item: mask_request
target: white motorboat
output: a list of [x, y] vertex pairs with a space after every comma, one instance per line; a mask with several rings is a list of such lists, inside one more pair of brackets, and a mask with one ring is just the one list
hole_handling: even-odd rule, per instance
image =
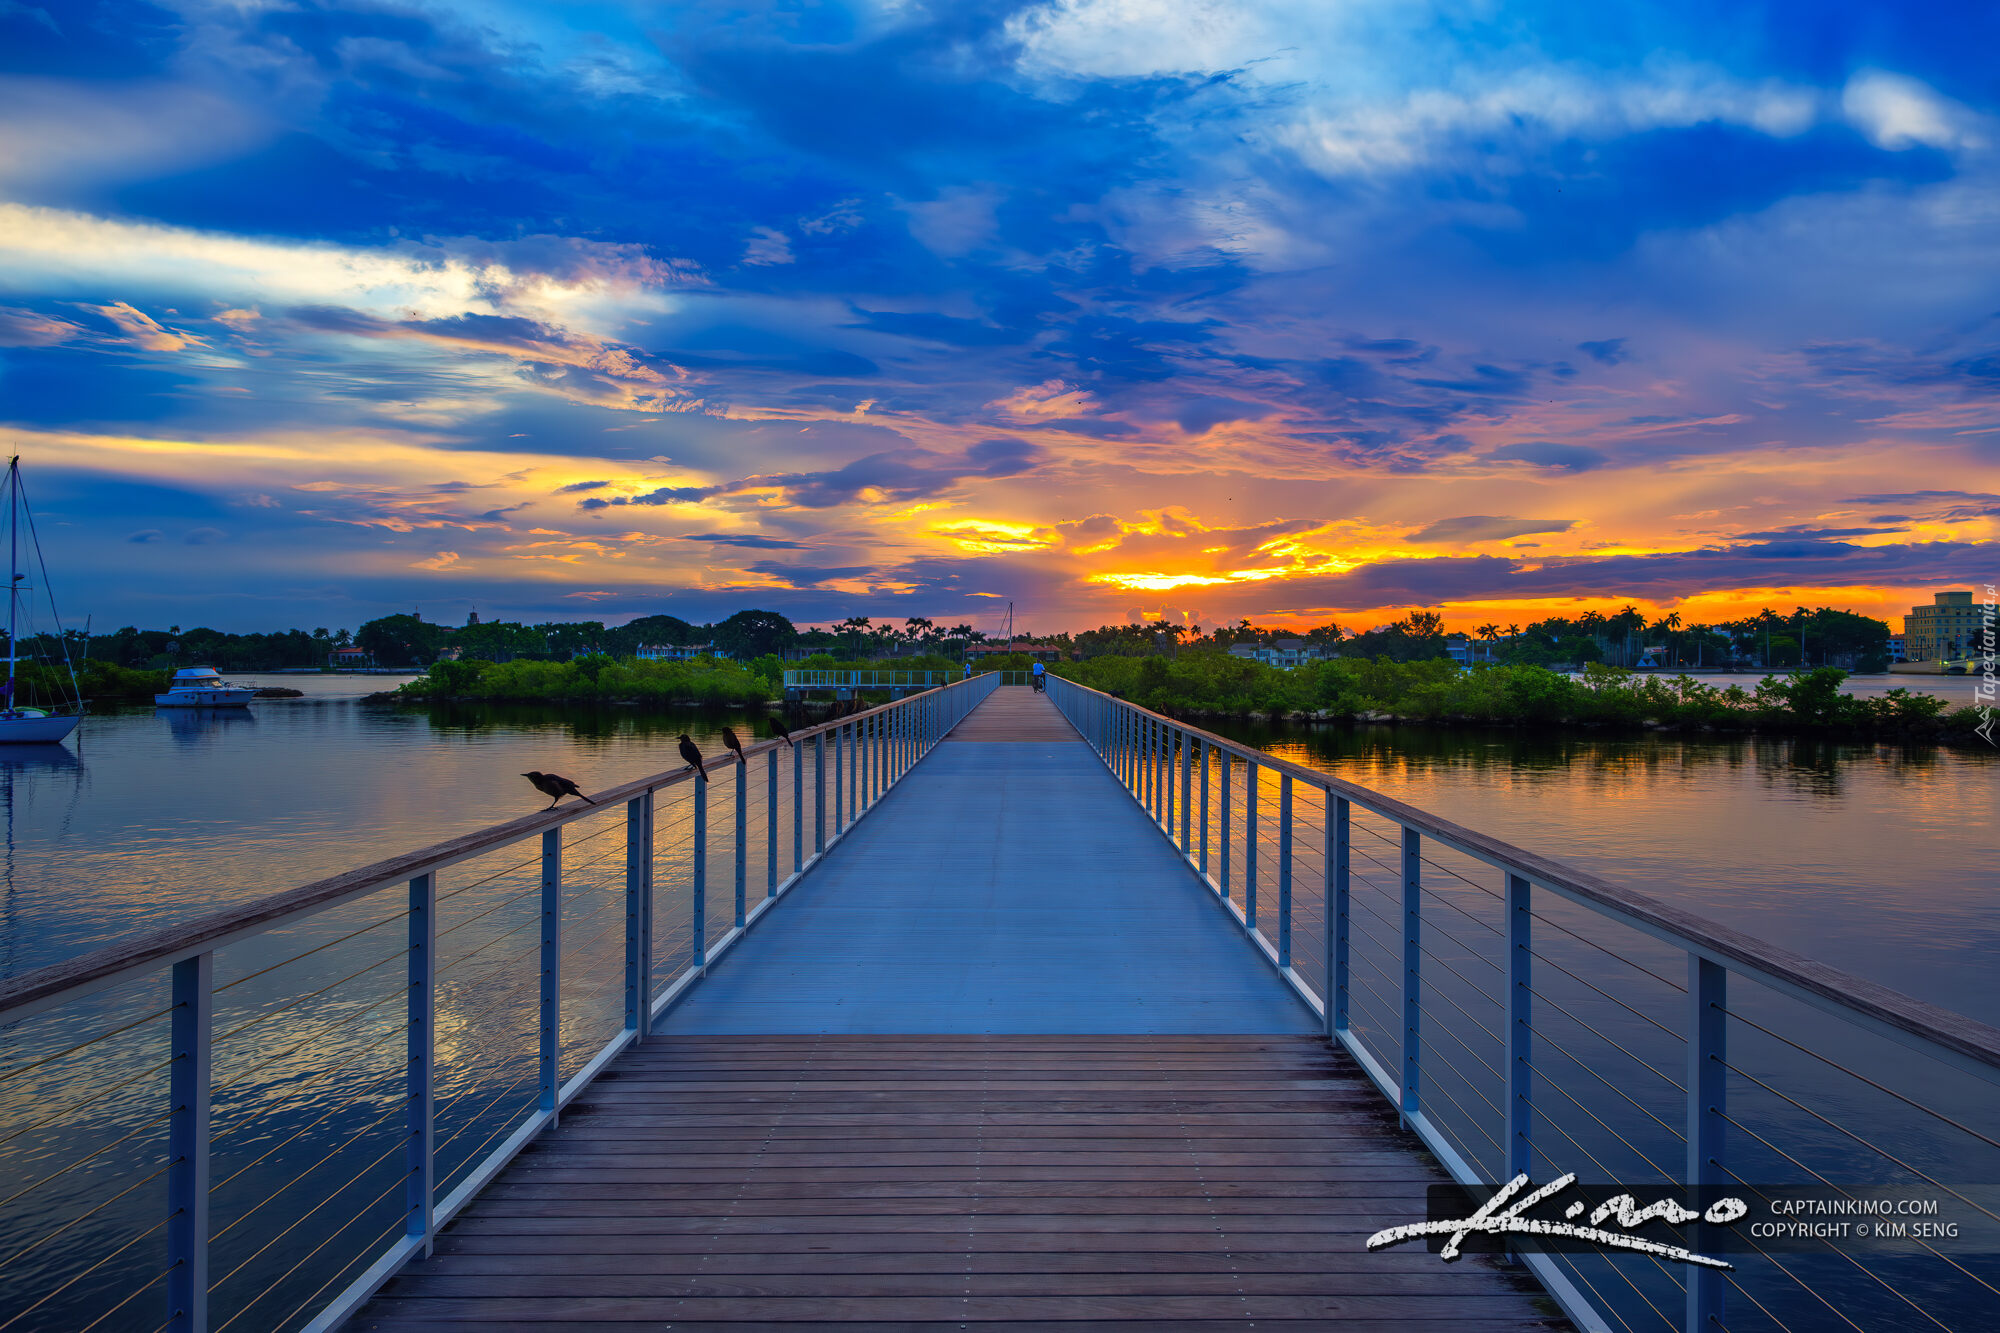
[[[68, 644], [57, 621], [52, 635], [31, 633], [33, 606], [24, 607], [24, 593], [31, 590], [20, 562], [24, 519], [43, 578], [45, 592], [49, 580], [21, 482], [18, 455], [10, 460], [7, 476], [7, 519], [11, 572], [7, 628], [8, 659], [5, 684], [0, 689], [0, 744], [51, 744], [61, 742], [79, 725], [83, 709], [73, 666], [68, 659]], [[64, 670], [58, 677], [52, 661], [41, 675], [27, 677], [27, 690], [62, 694], [62, 677], [67, 676], [68, 695], [47, 708], [21, 704], [17, 671], [23, 643], [47, 645], [51, 640], [59, 650]]]
[[255, 695], [256, 687], [226, 683], [213, 667], [194, 667], [177, 670], [170, 681], [168, 692], [154, 695], [158, 707], [218, 708], [247, 706]]

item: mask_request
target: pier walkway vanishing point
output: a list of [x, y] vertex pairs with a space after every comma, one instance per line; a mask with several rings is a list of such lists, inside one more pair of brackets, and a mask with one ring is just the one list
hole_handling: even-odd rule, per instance
[[389, 1283], [352, 1326], [385, 1333], [460, 1325], [493, 1329], [619, 1322], [681, 1329], [837, 1321], [875, 1327], [1245, 1328], [1267, 1324], [1418, 1331], [1563, 1327], [1535, 1304], [1533, 1281], [1472, 1261], [1446, 1267], [1419, 1245], [1370, 1256], [1361, 1243], [1375, 1229], [1425, 1216], [1425, 1187], [1448, 1179], [1411, 1144], [1353, 1061], [1328, 1047], [1316, 1021], [1044, 695], [1016, 686], [998, 690], [923, 760], [923, 781], [899, 785], [787, 901], [621, 1059], [438, 1238], [436, 1254]]
[[[2000, 1207], [1974, 1183], [2000, 1180], [2000, 1033], [1324, 772], [1051, 675], [1046, 697], [987, 672], [746, 746], [742, 761], [673, 769], [157, 931], [0, 981], [0, 1333], [308, 1333], [561, 1328], [1139, 1329], [1796, 1330], [1988, 1332], [2000, 1286]], [[1933, 1199], [1965, 1236], [1873, 1249], [1810, 1238], [1778, 1252], [1737, 1244], [1723, 1270], [1598, 1247], [1443, 1262], [1419, 1242], [1368, 1253], [1372, 1233], [1425, 1218], [1430, 1184], [1550, 1183], [1571, 1172], [1578, 1204], [1690, 1190]], [[1716, 1228], [1694, 1224], [1665, 1235], [1704, 1254]]]

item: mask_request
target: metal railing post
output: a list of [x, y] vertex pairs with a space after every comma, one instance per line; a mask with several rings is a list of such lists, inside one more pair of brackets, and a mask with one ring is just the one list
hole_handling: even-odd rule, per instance
[[1348, 799], [1335, 796], [1333, 816], [1328, 822], [1326, 841], [1328, 931], [1331, 938], [1327, 955], [1326, 1012], [1331, 1040], [1349, 1028], [1350, 976], [1350, 906], [1351, 812]]
[[735, 767], [734, 815], [734, 924], [739, 929], [746, 925], [748, 825], [747, 811], [748, 799], [747, 761], [739, 757]]
[[172, 991], [167, 1244], [170, 1267], [167, 1287], [168, 1327], [176, 1333], [206, 1333], [208, 1322], [208, 1278], [213, 1007], [213, 952], [204, 952], [172, 965]]
[[1417, 831], [1406, 827], [1402, 831], [1402, 906], [1404, 945], [1402, 1069], [1400, 1118], [1407, 1127], [1407, 1118], [1420, 1110], [1420, 988], [1421, 864], [1421, 840]]
[[767, 897], [774, 897], [777, 891], [778, 879], [778, 827], [777, 823], [779, 800], [778, 751], [775, 747], [767, 753], [768, 762], [766, 803], [767, 809], [766, 867]]
[[1226, 900], [1230, 895], [1231, 828], [1232, 800], [1233, 755], [1228, 750], [1220, 750], [1221, 767], [1220, 775], [1218, 835], [1219, 884], [1221, 896]]
[[803, 822], [804, 818], [804, 768], [801, 755], [796, 744], [788, 747], [792, 773], [792, 826], [793, 872], [797, 873], [803, 866], [804, 858]]
[[1245, 795], [1245, 812], [1243, 874], [1245, 925], [1253, 930], [1256, 926], [1258, 875], [1257, 797], [1259, 782], [1259, 767], [1253, 759], [1246, 762]]
[[1166, 729], [1159, 719], [1152, 719], [1146, 728], [1146, 739], [1151, 742], [1146, 755], [1146, 787], [1152, 791], [1152, 823], [1166, 823], [1166, 784], [1159, 780], [1166, 771]]
[[697, 781], [694, 785], [691, 891], [691, 964], [699, 969], [706, 966], [707, 818], [708, 782]]
[[[1703, 1198], [1703, 1187], [1721, 1184], [1726, 1100], [1726, 968], [1690, 952], [1688, 973], [1687, 1166], [1689, 1206], [1699, 1211], [1713, 1201]], [[1702, 1333], [1722, 1323], [1724, 1286], [1721, 1273], [1704, 1265], [1686, 1266], [1686, 1333]], [[1698, 1253], [1704, 1249], [1705, 1223], [1693, 1223], [1687, 1244]]]
[[434, 1241], [435, 1086], [436, 876], [428, 873], [409, 881], [406, 1044], [405, 1236], [423, 1239], [425, 1256], [430, 1255]]
[[1293, 778], [1288, 773], [1281, 776], [1279, 811], [1279, 873], [1278, 882], [1279, 904], [1279, 930], [1278, 943], [1280, 969], [1291, 967], [1292, 907]]
[[[635, 1041], [641, 1041], [650, 1033], [651, 989], [651, 905], [652, 794], [648, 793], [626, 802], [626, 1001], [625, 1028], [635, 1033]], [[696, 780], [697, 811], [701, 809], [701, 792], [706, 784]], [[695, 849], [698, 866], [702, 852], [699, 823]], [[700, 916], [698, 897], [695, 918], [698, 933]]]
[[1201, 743], [1201, 757], [1199, 785], [1200, 808], [1199, 851], [1198, 869], [1203, 876], [1207, 876], [1209, 865], [1210, 820], [1210, 772], [1213, 746], [1205, 739]]
[[1506, 1057], [1507, 1063], [1505, 1177], [1532, 1173], [1531, 1119], [1532, 1115], [1532, 1058], [1531, 1035], [1532, 969], [1530, 880], [1510, 873], [1507, 877], [1505, 898], [1508, 983]]
[[814, 734], [814, 855], [822, 854], [825, 849], [826, 827], [825, 786], [825, 732], [821, 731]]
[[1191, 813], [1190, 804], [1192, 771], [1193, 739], [1184, 729], [1180, 736], [1180, 849], [1184, 855], [1191, 849]]
[[557, 1111], [559, 1084], [561, 940], [562, 835], [560, 828], [545, 830], [541, 840], [541, 917], [539, 1015], [539, 1108], [554, 1115]]
[[846, 725], [837, 725], [833, 734], [833, 761], [832, 782], [833, 798], [832, 819], [833, 831], [837, 837], [843, 830], [845, 813], [844, 800], [845, 791], [843, 763], [845, 747], [844, 740], [847, 729]]

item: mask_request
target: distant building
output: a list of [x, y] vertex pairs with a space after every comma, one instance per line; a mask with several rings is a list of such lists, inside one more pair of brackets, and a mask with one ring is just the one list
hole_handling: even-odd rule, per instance
[[1900, 634], [1891, 634], [1887, 640], [1886, 650], [1890, 662], [1902, 662], [1907, 660], [1905, 636]]
[[1230, 655], [1284, 669], [1291, 669], [1307, 663], [1323, 660], [1330, 656], [1326, 649], [1302, 639], [1279, 639], [1266, 644], [1237, 644], [1229, 649]]
[[1452, 635], [1445, 638], [1445, 648], [1447, 656], [1459, 666], [1469, 666], [1473, 659], [1473, 647], [1470, 639], [1463, 635]]
[[338, 670], [375, 666], [375, 660], [370, 652], [357, 647], [344, 647], [332, 650], [328, 655], [328, 667]]
[[681, 645], [641, 645], [635, 654], [639, 660], [654, 661], [688, 661], [699, 657], [717, 655], [714, 643]]
[[1907, 660], [1916, 661], [1952, 659], [1967, 656], [1980, 634], [1980, 621], [1970, 591], [1949, 591], [1935, 594], [1933, 605], [1913, 607], [1905, 620], [1905, 641]]

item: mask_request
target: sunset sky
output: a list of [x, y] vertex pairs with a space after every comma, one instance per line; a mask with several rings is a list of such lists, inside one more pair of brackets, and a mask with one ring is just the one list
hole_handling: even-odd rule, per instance
[[2000, 561], [2000, 7], [1989, 3], [1424, 3], [1414, 0], [713, 4], [0, 0], [0, 425], [25, 464], [65, 616], [75, 623], [331, 628], [418, 606], [428, 620], [714, 618], [755, 605], [807, 622], [920, 615], [992, 630], [1010, 598], [1030, 629], [1072, 629], [1135, 618], [1365, 626], [1433, 607], [1455, 628], [1635, 603], [1702, 622], [1804, 601], [1895, 617], [1936, 590], [1994, 581]]

